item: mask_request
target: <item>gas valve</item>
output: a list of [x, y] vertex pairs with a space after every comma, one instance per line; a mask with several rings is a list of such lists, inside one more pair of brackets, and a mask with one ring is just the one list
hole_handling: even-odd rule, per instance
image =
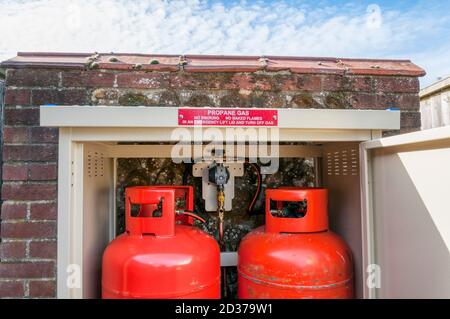
[[219, 189], [223, 190], [224, 197], [224, 211], [232, 211], [232, 201], [234, 197], [234, 178], [243, 176], [244, 170], [243, 168], [244, 162], [217, 162], [213, 161], [211, 162], [205, 162], [195, 163], [193, 166], [193, 177], [202, 177], [202, 196], [205, 201], [205, 211], [209, 212], [218, 211], [218, 191]]
[[230, 177], [230, 173], [227, 167], [226, 167], [221, 163], [213, 165], [209, 168], [208, 172], [208, 176], [209, 182], [214, 184], [218, 186], [218, 187], [223, 186], [228, 183]]

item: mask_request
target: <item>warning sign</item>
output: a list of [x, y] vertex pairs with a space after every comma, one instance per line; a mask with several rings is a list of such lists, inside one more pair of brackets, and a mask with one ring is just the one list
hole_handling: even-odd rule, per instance
[[179, 108], [178, 113], [178, 124], [184, 126], [193, 126], [197, 125], [208, 126], [278, 126], [278, 111], [270, 109], [266, 110], [262, 109], [254, 109], [210, 108]]

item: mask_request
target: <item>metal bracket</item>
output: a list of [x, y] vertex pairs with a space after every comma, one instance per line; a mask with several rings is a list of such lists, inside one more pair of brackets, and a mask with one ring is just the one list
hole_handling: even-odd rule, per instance
[[220, 255], [220, 263], [221, 267], [224, 267], [237, 266], [238, 259], [238, 255], [237, 252], [221, 252]]
[[[217, 186], [209, 182], [208, 169], [214, 162], [201, 162], [193, 165], [193, 177], [202, 177], [202, 196], [205, 201], [205, 210], [211, 212], [217, 210]], [[225, 199], [225, 211], [232, 211], [232, 200], [234, 197], [234, 177], [242, 177], [244, 173], [243, 162], [224, 162], [224, 166], [228, 168], [230, 176], [228, 183], [224, 185]]]

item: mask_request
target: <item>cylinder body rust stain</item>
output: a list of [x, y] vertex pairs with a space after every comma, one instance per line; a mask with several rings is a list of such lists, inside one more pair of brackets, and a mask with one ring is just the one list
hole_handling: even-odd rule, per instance
[[[276, 299], [319, 298], [353, 298], [353, 269], [351, 252], [346, 244], [340, 237], [328, 230], [327, 203], [327, 190], [316, 188], [311, 189], [288, 187], [266, 190], [266, 225], [258, 228], [251, 232], [241, 241], [239, 249], [238, 280], [238, 297], [244, 299], [272, 298]], [[307, 203], [305, 209], [303, 205], [293, 206], [292, 203]], [[298, 217], [291, 217], [295, 213]]]

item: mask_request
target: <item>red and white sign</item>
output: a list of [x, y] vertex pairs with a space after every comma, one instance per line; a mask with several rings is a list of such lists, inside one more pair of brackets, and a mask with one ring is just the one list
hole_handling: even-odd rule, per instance
[[278, 111], [271, 109], [263, 110], [265, 109], [217, 108], [178, 108], [178, 124], [182, 126], [193, 126], [197, 125], [208, 126], [256, 126], [254, 127], [263, 126], [278, 126]]

